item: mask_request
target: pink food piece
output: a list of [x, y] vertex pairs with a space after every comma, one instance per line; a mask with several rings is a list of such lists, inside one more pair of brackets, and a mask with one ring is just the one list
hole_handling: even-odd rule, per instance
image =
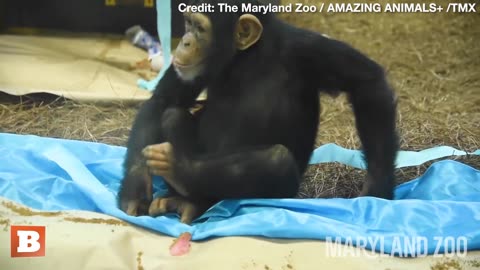
[[191, 244], [190, 243], [191, 237], [192, 237], [190, 233], [186, 232], [180, 235], [179, 238], [174, 240], [174, 241], [170, 247], [170, 254], [173, 256], [181, 256], [186, 254], [189, 252]]

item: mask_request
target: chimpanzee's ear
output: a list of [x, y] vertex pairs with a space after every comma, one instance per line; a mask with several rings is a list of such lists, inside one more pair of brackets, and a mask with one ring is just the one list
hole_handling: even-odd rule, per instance
[[235, 41], [236, 47], [240, 50], [246, 50], [257, 42], [260, 38], [262, 34], [263, 30], [263, 26], [257, 17], [251, 14], [243, 14], [238, 20], [235, 32]]

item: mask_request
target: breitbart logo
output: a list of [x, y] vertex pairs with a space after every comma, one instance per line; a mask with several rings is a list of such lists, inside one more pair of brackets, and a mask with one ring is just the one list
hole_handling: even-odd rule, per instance
[[38, 257], [45, 256], [45, 226], [15, 226], [11, 225], [11, 257]]

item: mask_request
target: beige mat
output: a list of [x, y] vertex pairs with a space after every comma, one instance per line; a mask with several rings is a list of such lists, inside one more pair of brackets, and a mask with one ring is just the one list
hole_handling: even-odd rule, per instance
[[13, 95], [23, 95], [33, 93], [49, 93], [77, 100], [93, 100], [108, 101], [113, 100], [132, 101], [145, 100], [150, 96], [150, 92], [137, 87], [136, 81], [141, 78], [152, 78], [156, 75], [150, 70], [146, 62], [147, 52], [135, 47], [121, 37], [103, 36], [42, 36], [0, 35], [0, 91]]
[[[173, 238], [154, 233], [128, 224], [111, 217], [95, 213], [80, 211], [71, 211], [50, 215], [40, 212], [36, 212], [0, 197], [0, 261], [0, 270], [31, 269], [39, 270], [64, 269], [89, 269], [182, 270], [241, 270], [256, 269], [260, 270], [343, 269], [420, 270], [477, 269], [475, 265], [480, 263], [480, 252], [469, 252], [467, 257], [453, 259], [428, 257], [414, 259], [356, 256], [336, 257], [328, 256], [326, 243], [321, 241], [289, 240], [280, 240], [244, 237], [228, 237], [199, 242], [193, 242], [189, 254], [179, 257], [169, 256], [169, 248]], [[10, 258], [10, 225], [29, 225], [46, 226], [46, 257], [26, 258]]]

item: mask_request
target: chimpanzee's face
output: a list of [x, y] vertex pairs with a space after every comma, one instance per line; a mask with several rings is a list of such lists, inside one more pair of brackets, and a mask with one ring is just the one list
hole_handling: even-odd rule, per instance
[[205, 69], [207, 55], [212, 43], [212, 27], [209, 17], [201, 13], [184, 13], [185, 27], [185, 32], [176, 50], [173, 62], [173, 64], [178, 75], [183, 81], [192, 81], [200, 75], [202, 75]]

